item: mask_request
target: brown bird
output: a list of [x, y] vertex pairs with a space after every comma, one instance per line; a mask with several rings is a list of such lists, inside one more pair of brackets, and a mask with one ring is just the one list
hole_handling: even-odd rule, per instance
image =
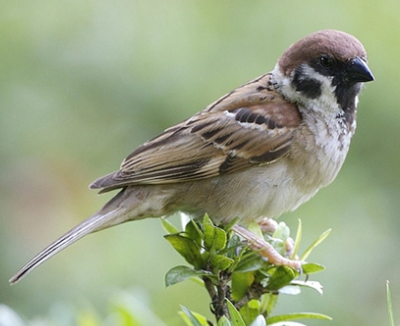
[[75, 227], [38, 254], [10, 279], [10, 283], [15, 283], [44, 261], [86, 235], [127, 221], [155, 217], [166, 216], [178, 211], [185, 212], [196, 218], [207, 212], [215, 223], [227, 224], [238, 216], [240, 225], [260, 220], [264, 217], [275, 218], [287, 211], [293, 210], [316, 194], [319, 189], [328, 185], [335, 179], [345, 159], [356, 125], [356, 109], [362, 83], [374, 80], [373, 75], [367, 65], [366, 51], [361, 43], [354, 37], [346, 33], [334, 30], [322, 30], [307, 36], [288, 48], [281, 57], [273, 70], [237, 88], [186, 120], [166, 130], [158, 136], [139, 147], [123, 161], [119, 170], [96, 180], [89, 187], [93, 189], [101, 189], [100, 193], [120, 189], [119, 193], [96, 213]]

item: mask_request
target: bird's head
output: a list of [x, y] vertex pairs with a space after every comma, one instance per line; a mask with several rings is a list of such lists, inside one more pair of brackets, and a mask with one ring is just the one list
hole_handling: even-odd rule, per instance
[[281, 92], [288, 100], [306, 105], [310, 103], [318, 103], [324, 107], [337, 103], [336, 107], [344, 111], [354, 111], [357, 104], [357, 97], [361, 89], [362, 83], [375, 80], [367, 64], [367, 56], [363, 45], [353, 36], [343, 32], [334, 30], [322, 30], [309, 35], [289, 47], [280, 58], [276, 67], [277, 76], [276, 81]]

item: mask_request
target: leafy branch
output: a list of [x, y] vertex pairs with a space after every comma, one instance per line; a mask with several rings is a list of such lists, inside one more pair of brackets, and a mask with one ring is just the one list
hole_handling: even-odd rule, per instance
[[[206, 214], [201, 222], [189, 221], [181, 232], [167, 220], [161, 220], [168, 233], [165, 237], [190, 266], [175, 266], [166, 275], [165, 280], [167, 287], [189, 279], [199, 279], [211, 298], [211, 311], [215, 315], [217, 326], [239, 326], [284, 325], [305, 325], [291, 322], [291, 320], [308, 318], [331, 320], [327, 315], [312, 313], [297, 313], [275, 316], [272, 313], [279, 295], [284, 293], [294, 295], [301, 294], [301, 287], [312, 288], [322, 295], [322, 287], [319, 282], [307, 280], [310, 274], [321, 271], [325, 268], [319, 264], [309, 263], [303, 264], [301, 274], [306, 275], [304, 281], [300, 280], [301, 275], [298, 270], [285, 266], [277, 266], [273, 265], [251, 248], [251, 244], [247, 243], [232, 230], [234, 222], [225, 227], [216, 226]], [[293, 245], [291, 241], [289, 228], [282, 222], [273, 227], [270, 233], [265, 235], [265, 239], [281, 256], [288, 256], [292, 259], [296, 257], [301, 237], [301, 222]], [[202, 316], [182, 307], [182, 315], [188, 326], [209, 326], [214, 324]], [[329, 233], [329, 229], [312, 243], [300, 257], [305, 260], [314, 248], [325, 239]], [[250, 225], [253, 232], [262, 234], [258, 225]]]

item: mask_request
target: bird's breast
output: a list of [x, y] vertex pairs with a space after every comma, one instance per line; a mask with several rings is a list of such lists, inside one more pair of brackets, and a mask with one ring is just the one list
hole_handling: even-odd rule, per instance
[[340, 128], [340, 124], [332, 125], [316, 120], [311, 127], [305, 123], [301, 125], [293, 141], [291, 149], [287, 155], [271, 163], [253, 167], [233, 173], [223, 174], [217, 177], [189, 183], [182, 186], [174, 197], [174, 203], [179, 203], [176, 207], [180, 210], [199, 216], [207, 212], [216, 223], [228, 224], [233, 218], [239, 217], [240, 221], [244, 223], [264, 217], [277, 217], [285, 212], [293, 210], [316, 194], [319, 189], [331, 183], [339, 172], [347, 153], [350, 142], [351, 134]]
[[349, 149], [351, 139], [355, 127], [354, 126], [349, 130], [346, 125], [339, 120], [335, 119], [321, 119], [317, 117], [309, 116], [301, 126], [293, 143], [289, 158], [292, 169], [293, 177], [297, 186], [301, 188], [319, 189], [328, 185], [334, 180], [343, 164]]

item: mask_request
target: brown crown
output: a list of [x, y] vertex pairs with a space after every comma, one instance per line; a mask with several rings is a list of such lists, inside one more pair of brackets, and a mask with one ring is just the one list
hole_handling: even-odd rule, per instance
[[354, 57], [359, 57], [366, 60], [366, 52], [360, 41], [353, 36], [344, 32], [333, 30], [322, 30], [309, 35], [292, 45], [284, 52], [278, 62], [281, 70], [285, 75], [289, 76], [293, 69], [297, 67], [302, 63], [315, 59], [322, 55], [327, 55], [339, 61], [345, 62]]

